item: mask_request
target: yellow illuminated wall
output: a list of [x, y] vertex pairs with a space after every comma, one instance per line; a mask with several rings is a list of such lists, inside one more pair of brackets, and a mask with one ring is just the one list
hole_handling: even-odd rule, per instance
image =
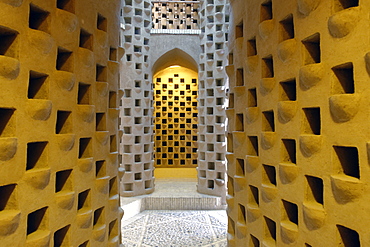
[[180, 66], [171, 66], [155, 74], [153, 79], [154, 85], [154, 108], [155, 154], [155, 168], [193, 168], [197, 167], [197, 93], [198, 89], [197, 78], [197, 72]]

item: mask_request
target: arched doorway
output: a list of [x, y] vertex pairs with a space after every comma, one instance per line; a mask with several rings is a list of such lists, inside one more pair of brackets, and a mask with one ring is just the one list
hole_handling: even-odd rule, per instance
[[154, 130], [155, 134], [154, 141], [155, 160], [154, 162], [155, 168], [154, 176], [157, 178], [168, 178], [172, 177], [193, 178], [197, 178], [197, 126], [198, 122], [197, 117], [198, 76], [196, 62], [186, 53], [179, 49], [174, 49], [161, 56], [153, 66], [153, 84], [154, 106]]

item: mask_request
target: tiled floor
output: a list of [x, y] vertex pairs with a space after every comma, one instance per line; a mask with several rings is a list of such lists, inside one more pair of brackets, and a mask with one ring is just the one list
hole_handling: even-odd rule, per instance
[[122, 227], [122, 242], [124, 247], [131, 247], [135, 246], [142, 247], [193, 247], [197, 246], [218, 247], [227, 247], [226, 237], [227, 231], [227, 218], [225, 210], [195, 211], [186, 210], [182, 211], [173, 210], [167, 211], [162, 211], [147, 210], [123, 222]]

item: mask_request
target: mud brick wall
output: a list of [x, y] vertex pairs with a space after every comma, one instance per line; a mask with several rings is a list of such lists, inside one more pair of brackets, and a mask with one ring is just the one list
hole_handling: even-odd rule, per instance
[[228, 182], [229, 246], [366, 246], [370, 244], [369, 231], [366, 225], [370, 218], [369, 209], [369, 143], [370, 135], [368, 126], [369, 110], [369, 33], [368, 28], [370, 3], [366, 1], [350, 0], [321, 1], [317, 0], [257, 0], [249, 1], [233, 0], [232, 5], [232, 27], [228, 74], [230, 78], [230, 105], [227, 112], [229, 118], [228, 139]]
[[2, 246], [120, 246], [120, 228], [118, 156], [118, 112], [119, 60], [122, 53], [118, 38], [120, 1], [81, 0], [0, 0], [0, 7], [0, 143], [0, 241]]

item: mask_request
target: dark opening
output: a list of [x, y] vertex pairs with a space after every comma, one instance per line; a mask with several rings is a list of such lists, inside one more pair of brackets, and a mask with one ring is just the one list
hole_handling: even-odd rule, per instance
[[296, 164], [296, 141], [293, 139], [282, 139], [282, 161]]
[[345, 175], [351, 176], [356, 178], [360, 178], [359, 162], [358, 151], [356, 147], [335, 146], [333, 146], [337, 157], [340, 164], [340, 167], [342, 171]]
[[26, 170], [30, 170], [30, 169], [43, 167], [47, 165], [47, 157], [46, 150], [47, 142], [35, 142], [31, 143], [27, 143], [27, 157]]

